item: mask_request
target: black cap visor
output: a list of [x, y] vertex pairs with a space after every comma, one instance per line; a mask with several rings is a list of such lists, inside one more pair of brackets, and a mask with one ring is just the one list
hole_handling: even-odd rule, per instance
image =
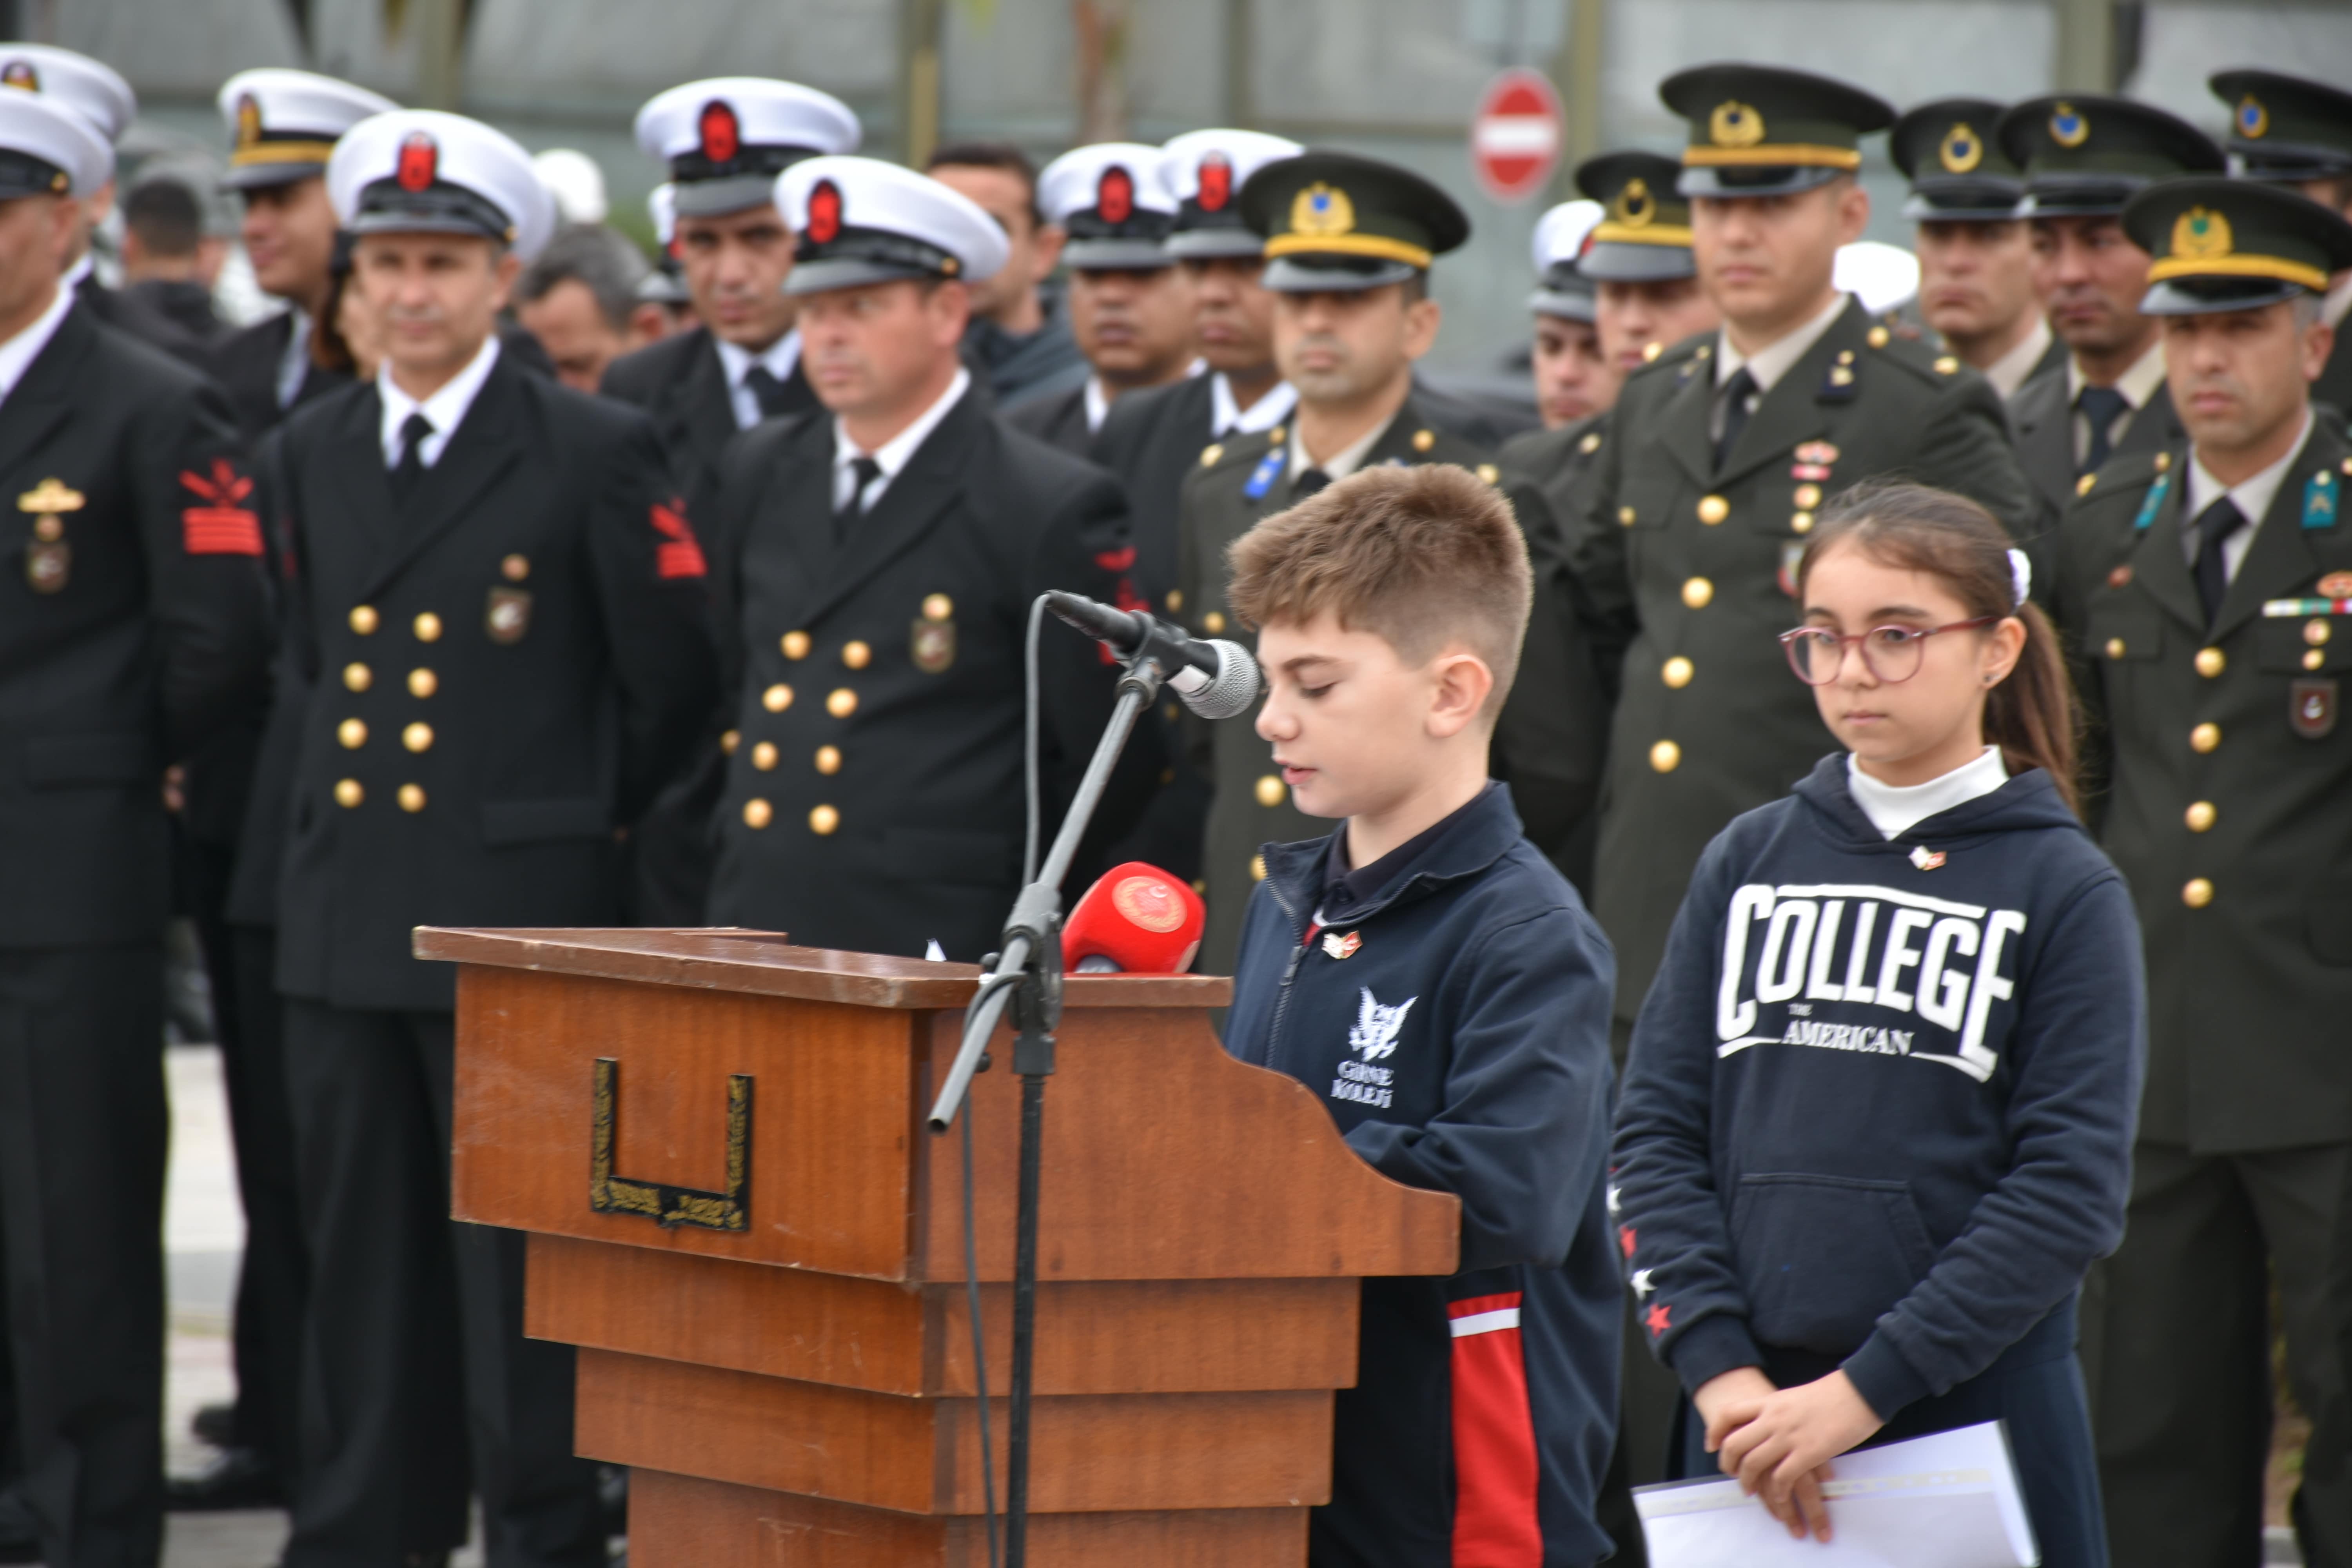
[[881, 230], [845, 228], [822, 246], [811, 245], [803, 235], [793, 267], [782, 285], [785, 295], [799, 296], [898, 280], [951, 280], [961, 277], [961, 262], [945, 249], [908, 236]]
[[1578, 261], [1578, 268], [1585, 277], [1595, 281], [1638, 282], [1665, 281], [1694, 278], [1696, 272], [1694, 252], [1686, 246], [1604, 242], [1594, 242]]
[[2117, 216], [2135, 195], [2153, 182], [2147, 178], [2111, 173], [2072, 173], [2053, 171], [2036, 174], [2028, 181], [2025, 198], [2016, 215], [2026, 218]]
[[1252, 229], [1237, 224], [1178, 229], [1165, 242], [1165, 251], [1173, 259], [1259, 258], [1264, 253], [1264, 239]]
[[511, 243], [517, 232], [512, 219], [491, 201], [467, 188], [439, 180], [423, 191], [410, 191], [391, 178], [373, 183], [362, 190], [354, 216], [347, 227], [355, 235], [394, 233], [428, 233], [466, 235], [489, 239], [501, 245]]
[[1076, 270], [1156, 271], [1173, 266], [1175, 260], [1160, 239], [1139, 237], [1073, 237], [1066, 242], [1061, 254], [1065, 263]]
[[1676, 190], [1682, 196], [1723, 199], [1754, 198], [1798, 194], [1822, 186], [1852, 171], [1834, 167], [1793, 164], [1727, 166], [1685, 165], [1677, 178]]
[[1595, 299], [1591, 292], [1586, 290], [1568, 291], [1544, 285], [1529, 295], [1528, 309], [1535, 314], [1591, 324], [1595, 319]]
[[692, 181], [679, 180], [673, 183], [675, 212], [681, 216], [716, 216], [775, 205], [775, 177], [773, 174], [739, 174]]
[[2312, 292], [2297, 283], [2265, 278], [2186, 277], [2157, 282], [2149, 288], [2139, 305], [2141, 314], [2154, 316], [2217, 314], [2266, 308]]
[[1292, 253], [1270, 260], [1261, 278], [1262, 286], [1276, 292], [1300, 293], [1361, 291], [1407, 281], [1422, 274], [1422, 269], [1399, 260], [1339, 254]]

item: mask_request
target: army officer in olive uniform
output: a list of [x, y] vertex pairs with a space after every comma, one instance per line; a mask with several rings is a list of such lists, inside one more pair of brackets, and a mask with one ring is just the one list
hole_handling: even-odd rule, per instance
[[[2148, 951], [2150, 1053], [2126, 1238], [2090, 1300], [2084, 1339], [2116, 1563], [2253, 1563], [2261, 1553], [2264, 1463], [2271, 1439], [2270, 1315], [2273, 1286], [2285, 1331], [2287, 1379], [2306, 1411], [2324, 1412], [2344, 1391], [2323, 1292], [2331, 1224], [2352, 1142], [2352, 1057], [2343, 1047], [2352, 1000], [2352, 730], [2341, 721], [2341, 679], [2352, 662], [2352, 448], [2337, 422], [2314, 418], [2306, 393], [2331, 344], [2318, 312], [2330, 273], [2352, 264], [2352, 225], [2300, 195], [2257, 183], [2206, 177], [2168, 182], [2135, 197], [2123, 219], [2134, 240], [2155, 258], [2143, 310], [2162, 319], [2170, 384], [2189, 438], [2158, 452], [2111, 464], [2063, 524], [2058, 606], [2081, 658], [2106, 787], [2092, 803], [2105, 845], [2132, 885]], [[2303, 1502], [2343, 1518], [2341, 1466], [2326, 1498], [2315, 1466]]]
[[[2210, 90], [2231, 109], [2231, 129], [2223, 145], [2232, 161], [2232, 172], [2243, 177], [2286, 186], [2352, 217], [2352, 91], [2273, 71], [2248, 68], [2222, 71], [2208, 79]], [[2348, 299], [2342, 290], [2331, 289], [2325, 315], [2338, 333], [2325, 371], [2312, 387], [2313, 399], [2352, 417], [2352, 334], [2340, 331]]]
[[[730, 447], [719, 475], [723, 510], [716, 564], [736, 697], [711, 921], [783, 931], [802, 944], [921, 957], [934, 941], [950, 959], [972, 961], [994, 946], [1024, 875], [1024, 638], [1034, 597], [1050, 588], [1110, 600], [1129, 558], [1125, 509], [1116, 483], [1100, 471], [1013, 428], [989, 407], [958, 358], [973, 283], [990, 278], [1006, 260], [1004, 233], [982, 207], [938, 181], [877, 160], [825, 156], [796, 165], [778, 182], [778, 201], [800, 238], [790, 286], [800, 299], [804, 365], [828, 412], [766, 424]], [[1052, 833], [1113, 707], [1117, 671], [1097, 647], [1048, 616], [1040, 632], [1041, 838]], [[1097, 816], [1091, 844], [1106, 843], [1132, 822], [1150, 759], [1132, 751]]]
[[144, 344], [103, 327], [57, 273], [79, 228], [76, 202], [99, 189], [112, 167], [105, 141], [53, 98], [0, 90], [0, 1411], [11, 1470], [45, 1560], [60, 1567], [155, 1562], [162, 1542], [164, 1279], [161, 1241], [168, 1117], [156, 1053], [163, 1028], [161, 933], [169, 911], [172, 865], [161, 784], [164, 767], [258, 709], [270, 634], [262, 536], [228, 405], [215, 387]]
[[606, 1558], [593, 1468], [572, 1455], [572, 1350], [522, 1337], [520, 1235], [448, 1222], [454, 968], [410, 956], [415, 925], [588, 926], [618, 923], [621, 892], [615, 834], [633, 821], [709, 714], [718, 693], [702, 553], [683, 514], [653, 426], [642, 414], [521, 370], [493, 332], [513, 276], [552, 230], [553, 206], [521, 148], [483, 124], [416, 110], [373, 117], [344, 135], [329, 163], [328, 191], [354, 242], [354, 285], [385, 325], [385, 358], [377, 376], [299, 408], [282, 429], [283, 515], [291, 555], [282, 689], [304, 702], [279, 889], [279, 988], [287, 995], [286, 1053], [314, 1279], [289, 1568], [432, 1561], [466, 1539], [467, 1490], [479, 1492], [490, 1563], [522, 1568], [601, 1568]]
[[1996, 395], [1955, 358], [1894, 336], [1832, 283], [1835, 248], [1861, 233], [1869, 202], [1855, 180], [1861, 135], [1891, 124], [1894, 110], [1870, 95], [1830, 79], [1777, 68], [1721, 66], [1685, 71], [1662, 83], [1661, 97], [1691, 123], [1679, 189], [1692, 199], [1693, 243], [1701, 279], [1725, 316], [1724, 330], [1677, 344], [1628, 377], [1612, 417], [1583, 527], [1571, 531], [1571, 565], [1617, 647], [1631, 638], [1615, 718], [1596, 873], [1596, 912], [1616, 948], [1620, 973], [1616, 1009], [1621, 1041], [1631, 1030], [1700, 850], [1734, 816], [1781, 795], [1832, 745], [1807, 691], [1773, 656], [1772, 638], [1794, 621], [1790, 572], [1824, 499], [1873, 476], [1897, 474], [1973, 496], [2013, 528], [2032, 511]]
[[[1517, 679], [1498, 722], [1492, 766], [1509, 785], [1529, 838], [1557, 859], [1595, 799], [1605, 708], [1559, 564], [1556, 525], [1535, 483], [1504, 475], [1486, 451], [1447, 432], [1427, 416], [1411, 370], [1436, 336], [1438, 308], [1425, 294], [1430, 262], [1466, 240], [1469, 222], [1444, 193], [1408, 170], [1349, 153], [1313, 151], [1262, 167], [1241, 191], [1242, 212], [1267, 239], [1265, 285], [1276, 292], [1276, 357], [1300, 398], [1293, 420], [1262, 433], [1235, 436], [1204, 449], [1180, 503], [1180, 587], [1186, 620], [1202, 636], [1243, 637], [1226, 598], [1225, 547], [1256, 522], [1366, 465], [1454, 462], [1505, 488], [1529, 543], [1538, 589]], [[1214, 788], [1203, 852], [1209, 918], [1198, 969], [1230, 973], [1244, 905], [1262, 871], [1261, 846], [1313, 837], [1328, 829], [1293, 806], [1254, 723], [1250, 714], [1193, 728], [1192, 752]]]

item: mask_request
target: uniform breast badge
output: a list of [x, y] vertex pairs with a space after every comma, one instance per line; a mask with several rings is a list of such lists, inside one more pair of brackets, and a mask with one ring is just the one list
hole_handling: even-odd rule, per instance
[[956, 653], [956, 630], [952, 616], [952, 603], [947, 595], [934, 593], [924, 598], [921, 615], [912, 622], [910, 632], [910, 657], [917, 668], [926, 674], [941, 674], [952, 665]]
[[529, 628], [533, 599], [530, 590], [496, 585], [488, 591], [485, 617], [485, 630], [491, 641], [503, 646], [511, 646], [522, 640]]
[[82, 510], [87, 498], [53, 477], [45, 479], [33, 489], [18, 496], [17, 509], [34, 516], [34, 536], [26, 547], [25, 572], [27, 585], [36, 594], [53, 595], [65, 589], [70, 578], [71, 547], [64, 539], [63, 514]]

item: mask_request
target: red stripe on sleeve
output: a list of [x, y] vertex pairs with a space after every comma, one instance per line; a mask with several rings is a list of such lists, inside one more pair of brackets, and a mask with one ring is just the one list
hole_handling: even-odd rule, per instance
[[1452, 1426], [1455, 1483], [1452, 1568], [1541, 1568], [1545, 1553], [1538, 1510], [1538, 1461], [1518, 1313], [1522, 1296], [1515, 1292], [1449, 1303], [1452, 1329]]
[[257, 513], [236, 507], [191, 507], [183, 510], [184, 549], [187, 554], [236, 554], [258, 557], [266, 553]]

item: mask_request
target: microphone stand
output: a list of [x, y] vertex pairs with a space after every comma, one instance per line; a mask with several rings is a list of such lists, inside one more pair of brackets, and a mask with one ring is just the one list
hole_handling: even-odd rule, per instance
[[961, 1044], [928, 1121], [933, 1133], [947, 1132], [966, 1099], [971, 1078], [985, 1067], [987, 1044], [1009, 1005], [1014, 1028], [1013, 1069], [1022, 1081], [1005, 1520], [1006, 1568], [1024, 1568], [1034, 1352], [1042, 1129], [1045, 1079], [1055, 1072], [1055, 1035], [1062, 1009], [1061, 886], [1134, 723], [1156, 699], [1163, 676], [1157, 664], [1139, 652], [1121, 674], [1116, 707], [1035, 879], [1021, 889], [1003, 929], [1001, 949], [967, 1010]]

